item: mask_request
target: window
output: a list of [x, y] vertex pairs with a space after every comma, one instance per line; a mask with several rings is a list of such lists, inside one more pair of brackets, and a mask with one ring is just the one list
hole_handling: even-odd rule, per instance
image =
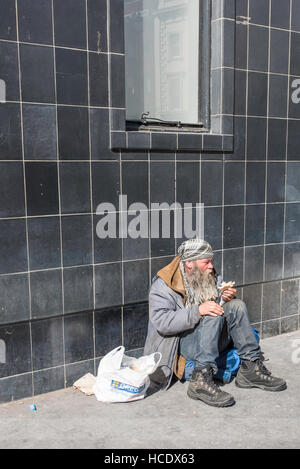
[[210, 47], [203, 47], [204, 44], [208, 45], [209, 26], [210, 20], [209, 0], [125, 0], [125, 72], [126, 94], [126, 117], [127, 121], [141, 122], [147, 125], [169, 125], [174, 124], [185, 126], [203, 127], [207, 118], [205, 114], [209, 97], [209, 61], [203, 56], [209, 54]]

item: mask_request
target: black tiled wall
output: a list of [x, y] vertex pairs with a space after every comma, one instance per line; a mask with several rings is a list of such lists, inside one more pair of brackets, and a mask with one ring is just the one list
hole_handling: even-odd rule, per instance
[[[215, 265], [227, 280], [234, 279], [239, 287], [239, 294], [247, 303], [252, 324], [265, 336], [291, 331], [299, 328], [300, 229], [300, 174], [299, 129], [300, 105], [292, 101], [295, 80], [300, 79], [300, 0], [213, 0], [213, 22], [222, 22], [223, 28], [214, 28], [218, 35], [223, 30], [223, 65], [212, 69], [212, 95], [218, 83], [230, 83], [234, 75], [234, 115], [231, 114], [230, 95], [224, 95], [221, 116], [224, 130], [234, 122], [234, 151], [194, 151], [194, 143], [185, 136], [151, 134], [151, 151], [111, 151], [110, 146], [110, 129], [120, 128], [118, 121], [124, 113], [124, 78], [120, 75], [124, 62], [124, 49], [120, 35], [122, 20], [119, 0], [0, 0], [0, 78], [6, 82], [6, 103], [0, 103], [0, 356], [5, 352], [5, 363], [0, 363], [0, 402], [49, 391], [70, 385], [86, 372], [96, 373], [100, 357], [121, 343], [134, 355], [141, 353], [147, 329], [147, 295], [152, 276], [172, 259], [181, 240], [167, 239], [99, 239], [95, 232], [100, 217], [96, 212], [100, 202], [110, 202], [118, 207], [119, 195], [126, 194], [129, 202], [143, 202], [148, 208], [151, 202], [203, 202], [205, 206], [205, 236], [215, 249]], [[144, 133], [139, 136], [141, 145], [150, 137]], [[193, 150], [175, 151], [188, 143]]]

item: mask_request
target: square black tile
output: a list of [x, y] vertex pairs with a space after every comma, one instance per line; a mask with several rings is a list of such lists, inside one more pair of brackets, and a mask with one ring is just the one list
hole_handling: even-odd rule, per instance
[[265, 203], [265, 163], [255, 162], [247, 162], [246, 185], [246, 204], [257, 203]]
[[269, 77], [269, 117], [277, 117], [286, 118], [287, 114], [287, 101], [288, 81], [288, 77], [283, 75], [279, 75], [271, 74]]
[[120, 160], [120, 152], [114, 152], [110, 150], [110, 139], [109, 116], [109, 109], [102, 109], [90, 108], [90, 122], [91, 144], [91, 156], [92, 160]]
[[274, 280], [282, 278], [283, 270], [283, 244], [278, 244], [276, 245], [267, 245], [265, 248], [265, 280]]
[[63, 214], [78, 213], [91, 213], [90, 188], [90, 168], [89, 163], [81, 162], [60, 162], [60, 183], [61, 205], [61, 210]]
[[54, 53], [52, 47], [24, 44], [20, 44], [21, 81], [22, 83], [22, 100], [25, 101], [41, 103], [55, 103], [54, 71]]
[[267, 119], [261, 118], [249, 117], [247, 120], [247, 158], [250, 160], [264, 160], [266, 157], [266, 139]]
[[300, 8], [299, 1], [295, 0], [293, 0], [292, 5], [292, 12], [291, 16], [292, 20], [291, 25], [291, 29], [295, 31], [300, 31]]
[[[149, 214], [147, 209], [142, 211], [138, 211], [135, 213], [132, 212], [126, 215], [127, 219], [127, 232], [128, 234], [123, 241], [123, 260], [132, 260], [142, 258], [149, 258]], [[125, 213], [122, 214], [125, 216]]]
[[58, 193], [58, 183], [57, 164], [53, 162], [28, 162], [25, 164], [26, 182], [27, 208], [28, 216], [57, 214], [59, 212]]
[[223, 255], [223, 273], [224, 281], [231, 281], [231, 280], [235, 281], [236, 285], [242, 285], [243, 281], [243, 258], [244, 252], [243, 248], [238, 248], [236, 249], [230, 249], [224, 250]]
[[245, 146], [246, 124], [246, 119], [243, 117], [234, 117], [234, 142], [233, 153], [225, 153], [225, 159], [230, 160], [244, 160], [245, 158], [245, 150], [246, 150]]
[[24, 373], [31, 371], [31, 359], [30, 338], [29, 323], [21, 323], [12, 325], [0, 326], [0, 340], [5, 342], [5, 363], [1, 363], [0, 374], [0, 378], [13, 375]]
[[300, 163], [298, 162], [288, 162], [287, 167], [287, 176], [286, 197], [286, 201], [289, 202], [296, 201], [300, 201], [300, 190], [299, 186], [300, 174]]
[[0, 23], [0, 38], [6, 40], [16, 40], [16, 11], [14, 2], [7, 2], [7, 0], [0, 0], [0, 11], [3, 12], [5, 11], [5, 14], [1, 14]]
[[284, 248], [284, 277], [292, 277], [299, 276], [300, 272], [300, 243], [296, 242], [297, 243], [286, 244]]
[[269, 25], [269, 1], [271, 0], [251, 0], [249, 3], [249, 14], [251, 19], [251, 23], [259, 24], [264, 25]]
[[33, 373], [33, 379], [34, 391], [35, 395], [51, 392], [65, 387], [64, 372], [64, 366], [59, 366], [61, 367], [57, 367], [44, 370], [37, 371]]
[[79, 379], [87, 373], [96, 374], [95, 372], [94, 359], [90, 359], [92, 360], [87, 360], [82, 362], [78, 362], [73, 364], [66, 365], [65, 368], [65, 372], [66, 376], [65, 380], [65, 386], [67, 387], [71, 386]]
[[300, 37], [298, 33], [292, 32], [291, 35], [290, 57], [290, 74], [299, 76], [300, 72], [299, 54], [300, 52]]
[[23, 126], [24, 148], [24, 156], [25, 160], [57, 160], [56, 129], [56, 110], [54, 106], [30, 104], [22, 104], [23, 112]]
[[0, 403], [9, 402], [15, 400], [32, 396], [33, 392], [32, 381], [32, 372], [23, 374], [11, 377], [1, 380], [0, 399]]
[[117, 162], [110, 161], [112, 162], [96, 162], [92, 163], [92, 174], [93, 196], [93, 211], [96, 212], [98, 205], [104, 203], [108, 203], [113, 204], [115, 210], [119, 210], [120, 181], [120, 164]]
[[66, 316], [64, 319], [64, 333], [65, 355], [65, 362], [68, 363], [90, 359], [94, 356], [93, 331], [93, 313], [86, 312], [82, 313]]
[[244, 244], [244, 207], [240, 206], [230, 206], [228, 207], [224, 207], [224, 234], [223, 232], [224, 240], [224, 249], [239, 247], [242, 247]]
[[10, 103], [1, 103], [0, 110], [0, 143], [1, 147], [0, 156], [0, 160], [21, 160], [22, 158], [21, 128], [20, 117], [20, 104]]
[[123, 266], [124, 268], [124, 302], [125, 304], [138, 302], [142, 301], [146, 301], [148, 297], [149, 279], [149, 260], [140, 260], [134, 261], [124, 262]]
[[266, 221], [266, 243], [279, 243], [283, 241], [284, 214], [284, 204], [267, 204]]
[[[271, 0], [271, 26], [280, 28], [289, 29], [290, 17], [290, 6], [289, 2], [282, 2], [282, 0]], [[292, 29], [294, 29], [293, 26]]]
[[272, 320], [264, 321], [262, 324], [262, 338], [273, 337], [271, 336], [279, 335], [280, 331], [280, 320], [278, 319], [274, 319], [276, 320]]
[[244, 283], [260, 283], [263, 279], [263, 268], [264, 254], [264, 250], [263, 246], [255, 246], [251, 247], [245, 247], [245, 274]]
[[119, 213], [110, 213], [112, 214], [94, 215], [94, 259], [95, 263], [122, 261], [122, 241], [119, 226]]
[[[223, 162], [202, 162], [201, 167], [201, 202], [205, 204], [205, 206], [214, 205], [222, 205], [223, 183]], [[193, 199], [197, 201], [198, 189], [197, 187]]]
[[25, 219], [16, 219], [14, 220], [0, 220], [0, 257], [1, 261], [0, 266], [0, 274], [18, 272], [27, 272], [27, 257], [26, 234], [26, 226]]
[[124, 53], [124, 0], [115, 0], [110, 6], [110, 48], [111, 52]]
[[245, 179], [245, 163], [241, 162], [224, 162], [224, 204], [227, 205], [241, 204], [244, 203], [244, 199]]
[[143, 303], [141, 304], [124, 307], [123, 311], [123, 315], [124, 345], [127, 350], [143, 347], [145, 343], [147, 332], [148, 323], [149, 311], [148, 303]]
[[55, 45], [76, 48], [86, 48], [86, 2], [83, 0], [78, 0], [75, 2], [72, 0], [65, 0], [62, 2], [59, 0], [54, 0], [53, 4], [54, 10], [54, 21]]
[[205, 207], [204, 212], [204, 239], [210, 243], [214, 250], [222, 249], [222, 207]]
[[58, 136], [59, 158], [62, 160], [82, 160], [89, 159], [89, 137], [88, 108], [74, 107], [58, 106]]
[[87, 4], [88, 18], [88, 44], [89, 50], [100, 52], [107, 51], [107, 9], [106, 0], [88, 0]]
[[113, 349], [121, 345], [122, 343], [122, 313], [121, 308], [110, 308], [103, 310], [99, 311], [95, 311], [95, 356], [99, 357], [104, 355]]
[[289, 32], [275, 29], [271, 29], [270, 59], [270, 72], [275, 73], [280, 73], [287, 74], [289, 65]]
[[275, 162], [277, 163], [268, 163], [267, 168], [267, 203], [274, 202], [283, 202], [285, 197], [285, 163]]
[[297, 315], [289, 317], [281, 318], [280, 324], [281, 322], [281, 334], [285, 334], [286, 333], [295, 331], [299, 329], [298, 320], [299, 316]]
[[0, 323], [10, 323], [28, 320], [30, 316], [29, 295], [28, 274], [18, 274], [16, 275], [4, 275], [0, 276], [0, 288], [1, 292], [0, 309], [1, 310]]
[[267, 99], [268, 79], [268, 75], [263, 73], [249, 72], [248, 75], [248, 116], [266, 116], [267, 112]]
[[48, 319], [33, 321], [31, 326], [32, 338], [33, 369], [37, 370], [45, 368], [49, 368], [53, 366], [62, 365], [64, 361], [63, 352], [63, 318], [51, 318]]
[[62, 224], [62, 235], [63, 257], [63, 263], [64, 267], [79, 265], [87, 265], [92, 263], [92, 231], [91, 215], [71, 215], [69, 216], [63, 216], [61, 220]]
[[114, 107], [125, 108], [125, 80], [123, 79], [120, 80], [120, 77], [125, 77], [125, 57], [122, 55], [111, 55], [110, 74], [110, 93], [111, 91], [110, 105]]
[[264, 284], [263, 285], [262, 308], [262, 321], [279, 318], [280, 316], [280, 306], [281, 286], [280, 282], [273, 282]]
[[287, 159], [290, 160], [300, 160], [299, 147], [300, 143], [299, 122], [298, 120], [288, 120], [288, 138]]
[[249, 57], [248, 68], [251, 70], [268, 72], [268, 39], [269, 33], [268, 29], [263, 27], [250, 25], [249, 28]]
[[264, 244], [264, 232], [265, 210], [265, 205], [247, 205], [246, 208], [246, 218], [245, 241], [245, 246], [253, 245]]
[[29, 42], [43, 44], [53, 44], [52, 21], [52, 4], [51, 0], [40, 0], [37, 2], [31, 2], [27, 0], [18, 0], [18, 18], [19, 40], [23, 42]]
[[87, 266], [83, 267], [64, 268], [63, 272], [64, 286], [64, 313], [72, 313], [81, 311], [85, 311], [93, 309], [93, 270], [92, 266]]
[[137, 202], [140, 203], [145, 204], [148, 209], [148, 162], [138, 161], [136, 162], [122, 162], [122, 195], [127, 195], [127, 199], [128, 207], [132, 204]]
[[60, 315], [63, 313], [62, 291], [62, 273], [61, 269], [55, 269], [51, 270], [47, 270], [34, 272], [30, 272], [31, 302], [31, 311], [33, 319]]
[[60, 225], [58, 217], [37, 217], [37, 218], [28, 218], [28, 234], [29, 252], [30, 270], [41, 270], [43, 269], [60, 267], [61, 263], [60, 234]]
[[268, 159], [273, 160], [285, 160], [286, 150], [286, 139], [287, 125], [287, 121], [283, 119], [268, 119]]
[[6, 91], [6, 101], [18, 101], [20, 96], [19, 91], [19, 76], [18, 57], [18, 53], [17, 44], [13, 43], [5, 42], [0, 42], [0, 60], [1, 80], [5, 81]]
[[87, 70], [87, 52], [75, 50], [56, 48], [55, 52], [56, 62], [56, 72], [57, 94], [57, 101], [59, 104], [88, 105], [88, 93]]
[[[170, 204], [174, 203], [175, 197], [175, 164], [172, 162], [150, 162], [150, 197], [151, 203], [159, 203], [166, 202]], [[165, 181], [162, 185], [161, 181]]]
[[261, 322], [262, 294], [262, 285], [250, 285], [243, 288], [243, 300], [247, 307], [249, 318], [251, 323], [257, 323]]
[[23, 166], [21, 162], [0, 162], [0, 217], [6, 218], [7, 217], [16, 217], [25, 215], [25, 206], [24, 183]]
[[[174, 255], [175, 247], [174, 231], [175, 221], [175, 212], [173, 211], [170, 212], [170, 216], [169, 218], [163, 210], [160, 211], [156, 210], [151, 210], [150, 216], [151, 236], [151, 256], [156, 257], [170, 255]], [[183, 228], [180, 225], [179, 228]]]
[[300, 241], [300, 203], [290, 203], [286, 205], [285, 231], [285, 239], [287, 242], [296, 241]]
[[89, 68], [90, 90], [90, 106], [97, 106], [108, 107], [108, 60], [106, 54], [89, 53]]
[[245, 115], [246, 113], [246, 77], [247, 79], [246, 71], [242, 70], [235, 70], [234, 88], [235, 92], [234, 106], [234, 113], [238, 115]]
[[[176, 162], [176, 202], [179, 202], [183, 208], [185, 203], [195, 203], [200, 202], [200, 164], [197, 162]], [[173, 163], [169, 163], [169, 167], [173, 169], [171, 165]], [[163, 202], [163, 199], [160, 201]]]
[[98, 265], [95, 266], [95, 308], [97, 309], [120, 305], [122, 304], [122, 268], [121, 263], [110, 263], [112, 264]]
[[287, 280], [282, 282], [282, 295], [281, 316], [283, 317], [295, 314], [298, 314], [299, 296], [299, 282], [297, 278], [292, 280]]

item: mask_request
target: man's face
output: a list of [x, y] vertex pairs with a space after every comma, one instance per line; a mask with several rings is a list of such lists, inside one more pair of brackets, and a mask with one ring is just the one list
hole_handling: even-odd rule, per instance
[[211, 270], [213, 269], [212, 258], [207, 258], [209, 259], [201, 259], [194, 261], [194, 268], [197, 267], [199, 271], [200, 270], [207, 271], [207, 270]]

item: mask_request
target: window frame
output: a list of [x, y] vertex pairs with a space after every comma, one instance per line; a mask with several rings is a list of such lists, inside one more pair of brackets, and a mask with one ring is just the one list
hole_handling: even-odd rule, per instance
[[206, 30], [199, 34], [207, 39], [203, 41], [199, 56], [207, 63], [200, 69], [205, 72], [199, 75], [199, 87], [201, 91], [199, 97], [200, 104], [199, 109], [204, 126], [201, 130], [192, 126], [177, 128], [165, 126], [152, 127], [131, 126], [127, 124], [126, 117], [125, 90], [125, 55], [124, 32], [124, 0], [110, 0], [109, 5], [109, 46], [108, 50], [109, 72], [110, 141], [110, 148], [114, 151], [127, 150], [142, 151], [233, 151], [234, 95], [234, 63], [235, 41], [235, 0], [226, 5], [226, 16], [224, 0], [203, 0], [204, 10], [203, 15], [211, 19], [202, 22], [202, 27]]

